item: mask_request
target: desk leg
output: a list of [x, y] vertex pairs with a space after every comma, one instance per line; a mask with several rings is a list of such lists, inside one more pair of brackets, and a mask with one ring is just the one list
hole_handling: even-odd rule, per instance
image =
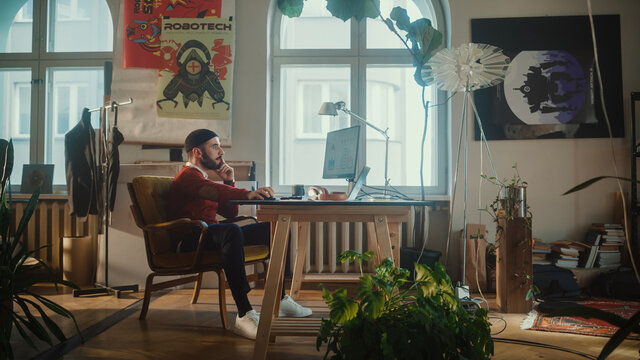
[[[376, 257], [370, 264], [374, 266], [380, 263], [382, 260], [378, 243], [375, 224], [371, 222], [366, 222], [367, 231], [368, 251], [374, 251]], [[369, 270], [373, 271], [373, 267]]]
[[302, 280], [304, 263], [306, 258], [306, 253], [309, 245], [310, 231], [310, 222], [301, 222], [298, 226], [298, 239], [297, 248], [291, 286], [290, 296], [296, 301], [298, 298]]
[[396, 266], [400, 266], [400, 257], [401, 239], [400, 235], [401, 227], [401, 223], [393, 222], [388, 224], [389, 229], [390, 239], [392, 247], [393, 258], [395, 262]]
[[262, 360], [266, 359], [271, 329], [271, 325], [276, 307], [276, 301], [280, 301], [280, 294], [278, 291], [282, 277], [285, 252], [287, 245], [291, 219], [289, 216], [281, 215], [275, 227], [275, 232], [271, 250], [270, 263], [265, 284], [265, 291], [261, 311], [253, 358], [256, 360]]
[[388, 223], [387, 217], [383, 215], [376, 215], [374, 221], [377, 239], [380, 250], [380, 259], [381, 261], [387, 258], [391, 258], [392, 261], [394, 261]]

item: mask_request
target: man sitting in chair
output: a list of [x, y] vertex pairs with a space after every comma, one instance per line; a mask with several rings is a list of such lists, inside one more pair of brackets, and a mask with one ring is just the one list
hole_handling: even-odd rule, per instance
[[[259, 315], [251, 306], [247, 294], [250, 290], [245, 271], [243, 245], [270, 245], [270, 223], [266, 222], [247, 225], [241, 227], [235, 224], [219, 224], [216, 218], [217, 213], [229, 219], [238, 215], [238, 205], [227, 204], [227, 200], [262, 199], [272, 197], [275, 192], [269, 187], [263, 187], [253, 191], [235, 188], [234, 169], [225, 163], [218, 135], [213, 131], [206, 129], [199, 129], [190, 133], [185, 140], [185, 149], [189, 160], [176, 176], [169, 191], [169, 213], [172, 219], [185, 217], [203, 221], [209, 224], [205, 240], [205, 250], [221, 250], [223, 258], [223, 268], [238, 310], [233, 331], [239, 335], [252, 339], [256, 337]], [[284, 285], [279, 313], [279, 317], [306, 317], [311, 315], [312, 310], [296, 303], [292, 298], [284, 294]], [[195, 228], [191, 235], [179, 244], [178, 252], [195, 251], [201, 228]], [[223, 180], [224, 184], [216, 183], [208, 178], [207, 170], [213, 170]]]

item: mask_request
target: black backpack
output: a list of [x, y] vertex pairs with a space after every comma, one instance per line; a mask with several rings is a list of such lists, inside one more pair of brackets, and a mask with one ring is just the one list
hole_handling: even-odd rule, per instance
[[539, 289], [541, 293], [538, 297], [541, 299], [549, 299], [570, 298], [580, 296], [582, 292], [577, 283], [575, 276], [570, 270], [552, 265], [533, 264], [533, 282]]

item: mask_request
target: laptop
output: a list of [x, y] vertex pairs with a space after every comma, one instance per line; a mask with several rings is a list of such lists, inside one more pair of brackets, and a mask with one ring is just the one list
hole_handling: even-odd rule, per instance
[[41, 194], [52, 194], [52, 185], [54, 166], [53, 164], [24, 164], [23, 167], [22, 179], [20, 193], [27, 194], [33, 193], [42, 182]]

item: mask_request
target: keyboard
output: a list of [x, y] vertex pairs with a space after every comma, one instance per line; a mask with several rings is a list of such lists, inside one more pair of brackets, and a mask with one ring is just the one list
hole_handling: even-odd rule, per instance
[[301, 195], [299, 196], [290, 196], [282, 197], [278, 200], [300, 200], [304, 197]]

